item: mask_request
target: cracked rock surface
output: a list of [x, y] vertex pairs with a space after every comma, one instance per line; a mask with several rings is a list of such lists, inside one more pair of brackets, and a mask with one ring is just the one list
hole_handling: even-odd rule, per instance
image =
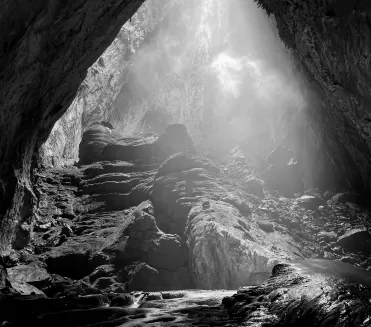
[[[216, 163], [196, 152], [184, 125], [170, 125], [162, 135], [149, 134], [127, 139], [104, 124], [95, 125], [87, 133], [100, 143], [84, 137], [79, 151], [89, 144], [91, 154], [89, 164], [38, 170], [36, 183], [39, 200], [32, 219], [18, 231], [14, 250], [3, 252], [0, 258], [0, 302], [1, 306], [0, 321], [17, 327], [30, 320], [37, 325], [75, 326], [166, 325], [206, 325], [237, 326], [243, 323], [252, 326], [298, 324], [306, 319], [316, 325], [315, 314], [330, 326], [348, 326], [350, 321], [362, 322], [367, 327], [367, 319], [370, 275], [369, 244], [370, 240], [368, 212], [354, 202], [351, 194], [332, 194], [315, 189], [285, 197], [285, 188], [265, 184], [242, 157], [241, 151], [235, 149], [223, 161]], [[23, 315], [17, 315], [13, 309], [22, 310]], [[321, 315], [325, 308], [330, 308], [327, 314]], [[348, 305], [353, 311], [345, 311]]]

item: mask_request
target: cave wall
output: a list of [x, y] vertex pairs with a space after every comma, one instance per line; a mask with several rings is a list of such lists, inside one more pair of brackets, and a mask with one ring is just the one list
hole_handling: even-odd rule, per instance
[[[31, 4], [27, 1], [19, 0], [15, 1], [3, 0], [1, 4], [0, 23], [0, 134], [0, 231], [0, 249], [6, 248], [11, 242], [16, 228], [32, 216], [32, 205], [37, 199], [32, 187], [32, 173], [39, 147], [47, 138], [54, 125], [70, 106], [87, 74], [90, 67], [113, 41], [124, 24], [142, 4], [144, 0], [100, 1], [96, 0], [54, 1], [37, 1]], [[371, 38], [370, 7], [364, 0], [350, 1], [345, 4], [341, 1], [259, 0], [258, 4], [270, 14], [275, 15], [280, 36], [287, 46], [294, 51], [305, 75], [313, 81], [322, 100], [320, 104], [308, 111], [308, 116], [322, 137], [323, 147], [334, 165], [335, 175], [344, 185], [354, 190], [370, 192], [371, 186], [368, 178], [371, 166], [370, 145], [370, 111], [368, 107], [370, 92], [370, 55], [369, 42]], [[76, 127], [81, 125], [78, 118]], [[101, 106], [93, 105], [94, 109]]]
[[97, 0], [53, 1], [38, 1], [32, 2], [20, 0], [16, 1], [4, 0], [1, 2], [0, 25], [0, 86], [0, 182], [0, 218], [0, 247], [4, 248], [10, 244], [14, 235], [14, 230], [21, 220], [30, 219], [31, 212], [25, 209], [31, 207], [36, 198], [32, 188], [31, 173], [37, 150], [46, 139], [56, 121], [60, 118], [70, 105], [89, 68], [112, 42], [124, 24], [142, 4], [144, 0], [101, 1]]
[[290, 49], [294, 51], [308, 80], [314, 81], [317, 94], [322, 100], [321, 105], [313, 107], [308, 113], [309, 117], [318, 128], [323, 137], [326, 151], [330, 154], [330, 158], [334, 165], [335, 178], [344, 186], [364, 194], [370, 195], [371, 185], [369, 177], [371, 172], [371, 151], [370, 147], [371, 135], [370, 116], [371, 112], [369, 108], [371, 79], [370, 70], [370, 51], [371, 27], [370, 23], [371, 5], [366, 1], [344, 1], [336, 0], [312, 1], [288, 0], [284, 1], [272, 0], [257, 0], [258, 4], [270, 14], [274, 14], [276, 19], [280, 37]]
[[[44, 165], [49, 166], [57, 166], [78, 161], [78, 149], [82, 134], [93, 122], [105, 120], [109, 120], [110, 113], [115, 109], [114, 101], [122, 87], [128, 79], [128, 72], [133, 63], [133, 59], [137, 51], [174, 5], [176, 1], [170, 0], [148, 0], [142, 4], [134, 15], [124, 25], [112, 43], [88, 70], [86, 77], [81, 84], [73, 101], [63, 116], [55, 124], [47, 140], [41, 147], [40, 156]], [[115, 126], [115, 122], [111, 121]]]

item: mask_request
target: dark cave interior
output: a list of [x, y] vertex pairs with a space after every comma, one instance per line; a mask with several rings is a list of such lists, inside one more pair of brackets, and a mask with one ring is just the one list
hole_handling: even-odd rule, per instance
[[41, 326], [371, 326], [371, 233], [370, 200], [371, 146], [370, 76], [371, 4], [366, 0], [200, 0], [132, 0], [18, 1], [4, 0], [0, 2], [0, 296], [0, 324], [20, 327], [30, 323]]

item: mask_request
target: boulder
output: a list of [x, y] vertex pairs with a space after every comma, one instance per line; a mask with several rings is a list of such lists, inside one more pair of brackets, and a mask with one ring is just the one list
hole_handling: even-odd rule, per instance
[[41, 267], [35, 263], [33, 263], [26, 265], [21, 265], [10, 268], [7, 269], [8, 278], [10, 282], [24, 283], [28, 283], [36, 286], [41, 285], [45, 285], [50, 279], [50, 275], [45, 268]]
[[131, 269], [129, 270], [128, 274], [127, 291], [159, 291], [161, 286], [160, 281], [160, 274], [158, 270], [152, 267], [145, 263], [138, 263], [140, 264], [133, 265]]
[[297, 201], [298, 205], [306, 209], [311, 210], [317, 210], [319, 206], [325, 204], [324, 200], [321, 199], [316, 196], [310, 195], [304, 195], [297, 199]]
[[282, 146], [279, 146], [274, 150], [266, 157], [266, 161], [275, 167], [280, 168], [282, 168], [288, 165], [290, 161], [293, 157], [293, 152], [290, 150], [281, 145]]
[[45, 295], [41, 290], [30, 284], [24, 282], [10, 281], [11, 286], [15, 291], [21, 295], [34, 295], [32, 294], [41, 295]]
[[82, 139], [79, 146], [79, 163], [82, 165], [86, 165], [100, 160], [102, 151], [105, 146], [115, 140], [114, 134], [113, 134], [111, 129], [98, 123], [89, 127], [83, 134]]
[[244, 182], [245, 190], [249, 193], [254, 195], [261, 199], [265, 198], [264, 197], [263, 183], [259, 180], [255, 178], [252, 177], [245, 181]]
[[[263, 321], [265, 326], [370, 326], [369, 312], [371, 308], [369, 300], [371, 283], [371, 275], [363, 270], [346, 263], [336, 261], [315, 259], [305, 259], [307, 260], [294, 261], [287, 264], [279, 264], [275, 266], [269, 279], [265, 283], [240, 288], [238, 292], [230, 297], [223, 299], [223, 305], [228, 311], [230, 317], [239, 317], [241, 325], [259, 325]], [[349, 308], [346, 314], [342, 314], [344, 307]]]
[[139, 163], [152, 164], [150, 163], [156, 162], [156, 158], [159, 154], [156, 146], [157, 136], [150, 136], [146, 137], [142, 136], [144, 137], [128, 138], [121, 137], [107, 144], [102, 150], [100, 158], [101, 161], [107, 160], [108, 161], [113, 161], [118, 160]]
[[200, 157], [185, 153], [178, 153], [171, 156], [164, 161], [159, 168], [155, 178], [178, 172], [186, 171], [195, 168], [202, 168], [212, 173], [219, 174], [221, 173], [220, 169], [212, 163], [209, 159]]
[[148, 201], [142, 203], [124, 223], [110, 245], [105, 247], [105, 251], [114, 253], [115, 262], [124, 262], [129, 263], [137, 261], [145, 262], [152, 267], [156, 269], [161, 269], [175, 271], [184, 265], [183, 252], [180, 237], [177, 235], [163, 233], [157, 226], [155, 218], [152, 214], [153, 210], [152, 204]]
[[150, 164], [165, 160], [170, 155], [180, 152], [193, 152], [195, 151], [191, 137], [188, 135], [186, 127], [181, 124], [174, 124], [168, 126], [163, 134], [157, 137], [156, 135], [145, 135], [135, 138], [128, 138], [121, 137], [116, 139], [105, 146], [101, 153], [101, 160], [106, 160], [111, 161], [118, 160]]
[[[211, 289], [232, 289], [237, 288], [243, 285], [248, 285], [251, 275], [258, 273], [269, 273], [274, 264], [278, 262], [279, 255], [269, 251], [269, 247], [275, 245], [277, 240], [269, 238], [265, 232], [253, 224], [246, 223], [248, 230], [239, 224], [239, 212], [230, 204], [220, 201], [212, 203], [211, 210], [205, 210], [200, 206], [193, 207], [189, 215], [186, 230], [186, 237], [189, 250], [189, 259], [192, 275], [196, 288]], [[258, 240], [264, 240], [265, 246]]]
[[343, 235], [338, 238], [337, 243], [341, 246], [346, 250], [351, 251], [362, 251], [367, 253], [371, 253], [371, 235], [367, 230], [361, 229], [352, 229], [347, 232]]
[[191, 138], [188, 133], [186, 126], [182, 124], [170, 124], [166, 129], [164, 133], [160, 135], [156, 143], [156, 145], [162, 158], [165, 158], [175, 153], [182, 152], [187, 152], [194, 153], [195, 149]]
[[281, 195], [288, 197], [294, 196], [294, 194], [303, 192], [304, 189], [303, 178], [301, 167], [297, 161], [292, 157], [292, 151], [280, 146], [267, 157], [267, 161], [271, 164], [265, 171], [260, 174], [260, 176], [265, 182], [267, 187], [273, 190], [277, 190]]
[[352, 202], [356, 202], [357, 198], [357, 195], [353, 193], [347, 192], [345, 193], [338, 193], [331, 197], [332, 198], [328, 200], [328, 204], [332, 205], [343, 204], [341, 203]]
[[304, 188], [303, 179], [300, 167], [297, 162], [290, 162], [289, 164], [283, 167], [279, 167], [271, 166], [265, 171], [260, 174], [260, 176], [265, 182], [268, 188], [273, 190], [277, 190], [280, 194], [286, 197], [293, 197], [297, 193], [302, 193]]

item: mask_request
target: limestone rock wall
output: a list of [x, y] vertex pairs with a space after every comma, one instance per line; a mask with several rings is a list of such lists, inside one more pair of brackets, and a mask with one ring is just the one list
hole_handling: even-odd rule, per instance
[[30, 213], [29, 209], [35, 200], [31, 182], [31, 172], [37, 150], [46, 139], [55, 123], [69, 107], [87, 73], [88, 68], [94, 63], [114, 39], [124, 24], [135, 12], [144, 0], [101, 1], [97, 0], [89, 1], [82, 0], [61, 2], [57, 1], [40, 1], [32, 2], [20, 0], [16, 1], [1, 1], [0, 26], [0, 132], [0, 181], [0, 227], [1, 231], [0, 248], [8, 244], [12, 237], [14, 228], [19, 220], [27, 219]]
[[369, 46], [371, 30], [369, 22], [371, 5], [364, 1], [308, 1], [290, 0], [285, 2], [274, 0], [258, 0], [258, 4], [264, 8], [269, 14], [274, 14], [276, 18], [280, 36], [287, 46], [294, 50], [296, 56], [308, 78], [316, 84], [316, 92], [322, 97], [322, 104], [312, 109], [309, 113], [313, 122], [320, 130], [332, 161], [335, 163], [337, 179], [342, 180], [347, 187], [369, 194], [371, 189], [369, 177], [371, 164], [370, 130], [370, 112], [368, 104], [370, 100], [370, 53]]
[[43, 146], [41, 150], [43, 161], [46, 165], [59, 165], [63, 163], [78, 160], [78, 150], [82, 134], [93, 122], [108, 119], [110, 113], [114, 108], [115, 99], [128, 77], [128, 71], [132, 63], [134, 55], [153, 30], [163, 19], [168, 11], [176, 1], [170, 0], [149, 0], [144, 3], [127, 23], [121, 29], [119, 33], [112, 43], [88, 70], [87, 75], [78, 90], [76, 96], [64, 115], [55, 124], [48, 139]]

